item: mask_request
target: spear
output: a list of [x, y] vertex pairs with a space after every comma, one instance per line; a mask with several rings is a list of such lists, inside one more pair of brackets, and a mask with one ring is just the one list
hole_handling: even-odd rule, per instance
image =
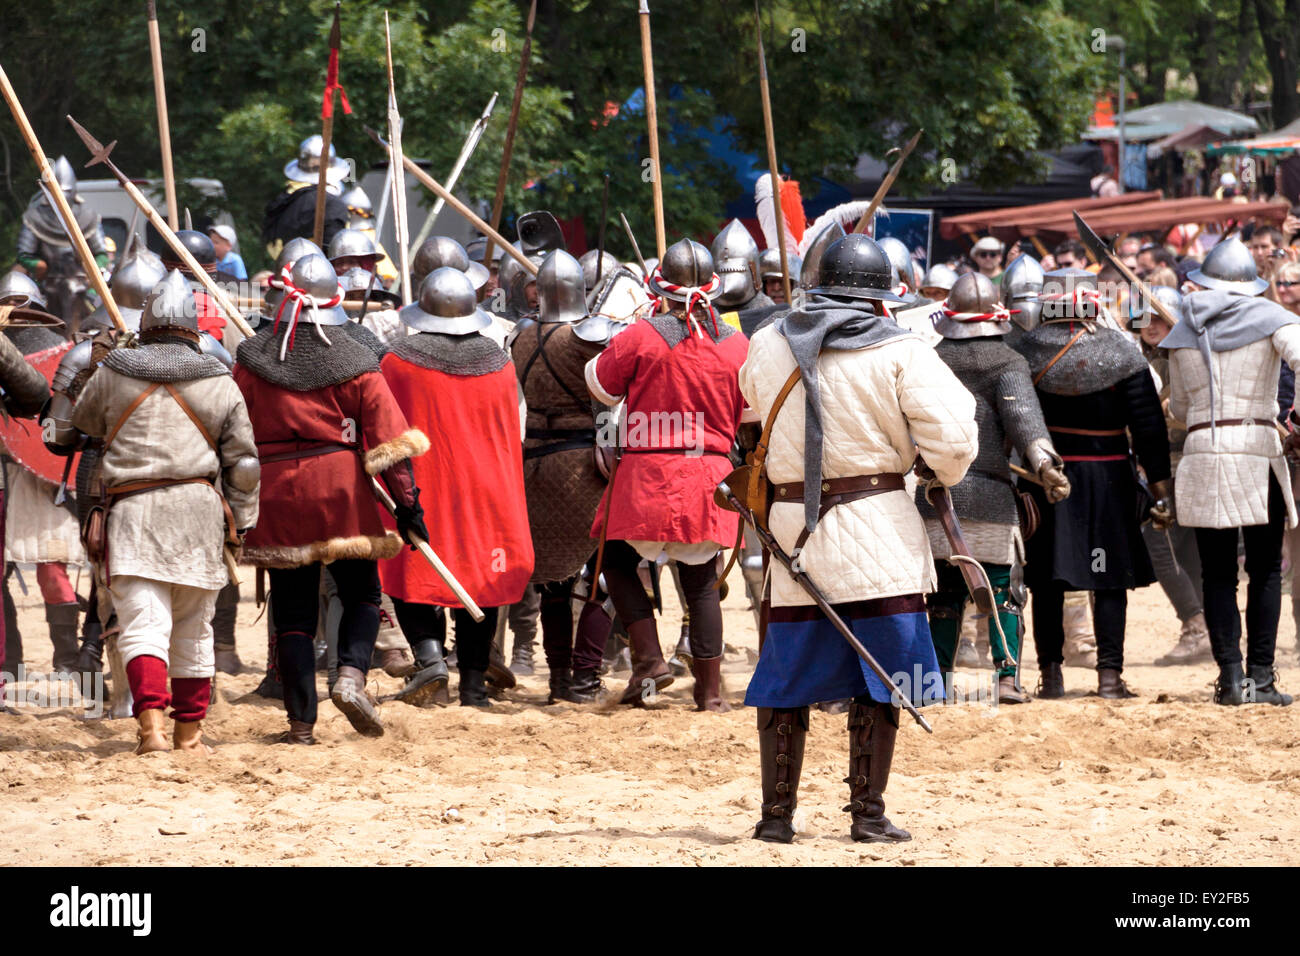
[[645, 102], [651, 164], [653, 202], [655, 223], [657, 256], [662, 260], [666, 247], [666, 238], [657, 123], [657, 113], [649, 12], [647, 0], [640, 0], [639, 14]]
[[608, 215], [608, 206], [610, 179], [609, 173], [605, 173], [603, 177], [603, 187], [601, 211], [601, 217], [598, 234], [598, 250], [596, 283], [599, 284], [603, 273], [603, 261], [605, 253], [606, 227]]
[[388, 80], [388, 99], [387, 116], [389, 135], [389, 164], [392, 171], [392, 195], [395, 237], [398, 249], [402, 305], [410, 305], [412, 301], [410, 282], [406, 193], [403, 166], [404, 156], [401, 144], [402, 123], [396, 100], [389, 20], [386, 10], [385, 21], [386, 60]]
[[[499, 94], [494, 92], [484, 111], [472, 127], [463, 145], [460, 153], [446, 181], [446, 188], [450, 191], [454, 191], [456, 184], [465, 165], [477, 147], [493, 111]], [[438, 216], [446, 204], [440, 197], [435, 203], [416, 237], [411, 244], [411, 256], [415, 253], [430, 233]]]
[[[513, 244], [508, 242], [492, 227], [408, 157], [402, 157], [402, 164], [405, 170], [413, 174], [421, 184], [441, 198], [456, 211], [487, 236], [489, 241], [499, 245], [532, 275], [538, 274], [538, 267], [519, 251]], [[365, 131], [373, 140], [383, 148], [388, 149], [388, 145], [376, 130], [366, 125]]]
[[329, 38], [330, 48], [322, 110], [322, 141], [313, 230], [313, 241], [319, 247], [323, 247], [323, 238], [328, 179], [328, 174], [330, 167], [329, 154], [332, 143], [334, 104], [334, 92], [338, 90], [345, 115], [351, 113], [346, 94], [339, 80], [339, 49], [341, 41], [340, 14], [340, 4], [337, 0]]
[[903, 148], [901, 154], [880, 184], [869, 205], [853, 230], [854, 233], [865, 233], [871, 219], [899, 174], [902, 165], [918, 143], [923, 130], [918, 130]]
[[139, 189], [108, 157], [117, 142], [115, 140], [105, 147], [68, 114], [67, 119], [93, 156], [87, 167], [103, 163], [116, 178], [131, 199], [195, 277], [218, 304], [233, 324], [248, 338], [255, 334], [230, 298], [215, 282]]
[[755, 0], [754, 12], [759, 64], [759, 79], [774, 211], [785, 298], [786, 303], [792, 302], [791, 283], [787, 254], [783, 208], [781, 202], [781, 187], [774, 136], [774, 126], [759, 13], [758, 0]]
[[70, 241], [88, 277], [105, 305], [111, 319], [119, 331], [125, 331], [126, 327], [108, 286], [81, 231], [49, 161], [42, 148], [4, 69], [0, 65], [0, 89], [18, 125], [31, 154], [41, 174], [42, 185], [46, 187], [55, 209], [63, 222]]
[[510, 115], [506, 132], [491, 217], [491, 230], [485, 247], [483, 263], [490, 267], [494, 245], [498, 243], [493, 236], [498, 233], [513, 146], [524, 87], [527, 75], [531, 51], [532, 33], [536, 16], [537, 0], [532, 0], [526, 24], [526, 33], [521, 53], [521, 59], [512, 100]]
[[169, 225], [174, 230], [179, 228], [178, 209], [172, 155], [160, 38], [155, 0], [147, 0], [148, 29], [150, 44], [164, 183]]

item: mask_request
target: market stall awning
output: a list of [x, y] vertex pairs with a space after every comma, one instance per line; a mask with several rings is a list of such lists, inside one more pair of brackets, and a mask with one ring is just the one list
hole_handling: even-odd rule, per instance
[[[1206, 197], [1191, 197], [1183, 199], [1160, 200], [1092, 211], [1080, 210], [1089, 226], [1102, 235], [1125, 235], [1150, 231], [1162, 231], [1181, 224], [1207, 224], [1244, 223], [1251, 220], [1281, 223], [1290, 211], [1288, 203], [1243, 203]], [[1072, 214], [1067, 214], [1015, 227], [1003, 238], [1036, 237], [1045, 243], [1078, 236]], [[995, 228], [995, 235], [1002, 231]]]
[[951, 240], [963, 235], [972, 236], [982, 235], [997, 227], [1013, 226], [1020, 222], [1056, 218], [1061, 214], [1070, 215], [1075, 209], [1083, 212], [1116, 206], [1159, 200], [1160, 193], [1156, 191], [1126, 193], [1109, 197], [1074, 198], [1029, 205], [1005, 207], [943, 218], [939, 230], [942, 238]]
[[1202, 124], [1193, 124], [1151, 145], [1151, 155], [1168, 150], [1181, 151], [1200, 148], [1210, 143], [1224, 139], [1226, 131]]

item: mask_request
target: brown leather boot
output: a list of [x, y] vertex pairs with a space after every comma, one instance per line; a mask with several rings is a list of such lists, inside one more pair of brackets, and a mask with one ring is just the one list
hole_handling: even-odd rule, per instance
[[1139, 696], [1128, 689], [1122, 678], [1119, 669], [1098, 669], [1098, 696], [1107, 699], [1131, 699]]
[[673, 683], [674, 678], [664, 658], [658, 637], [656, 620], [653, 616], [627, 625], [633, 665], [631, 677], [620, 701], [621, 704], [642, 705], [660, 691]]
[[173, 738], [173, 746], [176, 751], [185, 751], [207, 755], [215, 752], [213, 748], [203, 743], [201, 738], [202, 730], [200, 721], [186, 722], [177, 720], [174, 725]]
[[792, 818], [797, 805], [797, 792], [802, 767], [809, 714], [808, 707], [796, 709], [761, 708], [757, 709], [762, 785], [762, 816], [755, 829], [754, 838], [768, 842], [791, 843], [794, 837]]
[[1059, 699], [1064, 697], [1065, 692], [1063, 679], [1062, 664], [1053, 662], [1045, 662], [1040, 665], [1040, 677], [1037, 695], [1040, 699]]
[[1031, 698], [1019, 685], [1017, 679], [1013, 674], [999, 677], [997, 686], [998, 700], [999, 704], [1018, 704], [1030, 702]]
[[314, 724], [289, 718], [289, 728], [284, 737], [282, 742], [295, 745], [313, 745], [317, 743], [313, 732]]
[[152, 752], [169, 750], [165, 730], [165, 717], [164, 712], [160, 707], [141, 711], [137, 716], [138, 726], [138, 746], [135, 753], [139, 755]]
[[884, 814], [885, 805], [883, 795], [889, 776], [897, 731], [898, 710], [886, 704], [854, 700], [850, 707], [848, 722], [850, 742], [850, 775], [844, 781], [850, 784], [850, 804], [843, 809], [852, 814], [851, 837], [855, 842], [903, 842], [911, 840], [911, 834], [893, 825]]
[[718, 713], [725, 713], [731, 710], [730, 705], [722, 694], [720, 669], [722, 660], [720, 656], [704, 659], [692, 656], [690, 666], [695, 680], [693, 694], [697, 710]]

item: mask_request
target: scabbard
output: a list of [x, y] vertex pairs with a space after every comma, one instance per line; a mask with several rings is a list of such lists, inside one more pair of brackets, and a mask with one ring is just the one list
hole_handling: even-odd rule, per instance
[[934, 481], [925, 490], [926, 499], [934, 509], [950, 546], [952, 554], [962, 556], [970, 560], [954, 562], [959, 569], [977, 609], [981, 614], [990, 615], [996, 611], [992, 593], [972, 563], [974, 559], [965, 541], [959, 521], [955, 513], [948, 488]]

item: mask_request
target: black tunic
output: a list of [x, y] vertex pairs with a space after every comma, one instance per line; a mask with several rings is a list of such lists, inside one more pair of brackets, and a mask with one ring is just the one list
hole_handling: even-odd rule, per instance
[[[1039, 389], [1038, 396], [1054, 445], [1065, 461], [1065, 468], [1072, 490], [1067, 500], [1049, 505], [1040, 486], [1021, 482], [1034, 496], [1042, 516], [1041, 526], [1027, 544], [1026, 583], [1033, 588], [1059, 582], [1073, 590], [1144, 587], [1156, 580], [1140, 530], [1141, 517], [1137, 512], [1137, 478], [1133, 455], [1150, 483], [1170, 477], [1169, 445], [1164, 419], [1151, 375], [1145, 368], [1106, 388], [1078, 395], [1052, 394]], [[1128, 431], [1117, 435], [1089, 435], [1061, 429], [1095, 432]]]

